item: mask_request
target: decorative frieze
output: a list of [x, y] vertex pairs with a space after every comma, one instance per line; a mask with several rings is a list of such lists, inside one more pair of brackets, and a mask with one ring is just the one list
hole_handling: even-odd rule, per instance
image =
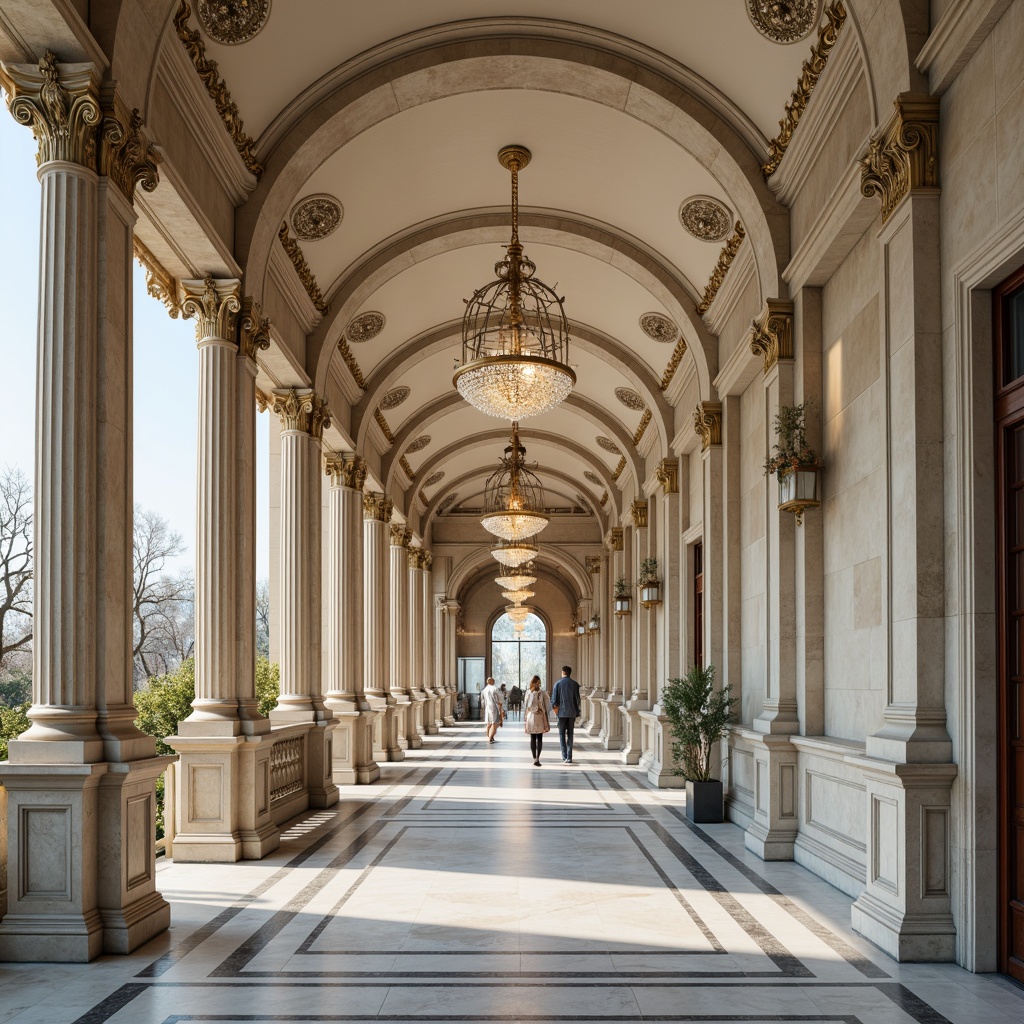
[[707, 312], [719, 290], [745, 236], [745, 230], [738, 220], [735, 225], [734, 232], [727, 241], [720, 254], [718, 260], [698, 305], [698, 312], [702, 314]]
[[267, 350], [270, 345], [270, 320], [262, 315], [261, 305], [254, 298], [248, 297], [243, 300], [241, 315], [239, 322], [239, 343], [240, 349], [247, 358], [255, 359], [257, 352]]
[[601, 556], [585, 556], [585, 565], [587, 573], [593, 575], [599, 575], [601, 571]]
[[324, 464], [325, 474], [330, 478], [332, 487], [343, 487], [353, 490], [361, 491], [365, 483], [367, 472], [367, 464], [363, 458], [353, 453], [337, 453], [332, 452], [324, 454]]
[[399, 460], [400, 465], [409, 480], [412, 481], [415, 475], [410, 463], [404, 455]]
[[162, 266], [153, 254], [137, 236], [133, 240], [133, 251], [135, 257], [146, 272], [147, 291], [150, 296], [162, 302], [166, 307], [171, 318], [176, 319], [181, 315], [181, 307], [178, 302], [176, 281]]
[[674, 350], [661, 379], [660, 388], [663, 392], [667, 389], [680, 365], [683, 356], [687, 350], [687, 344], [682, 334], [677, 337]]
[[234, 342], [236, 316], [241, 307], [239, 296], [240, 282], [236, 279], [215, 279], [208, 276], [202, 280], [184, 280], [180, 282], [182, 294], [180, 306], [185, 318], [196, 320], [196, 337], [197, 343], [209, 338], [216, 338]]
[[789, 145], [812, 92], [826, 65], [829, 56], [837, 41], [839, 32], [847, 17], [847, 12], [841, 0], [836, 0], [825, 10], [826, 20], [820, 27], [817, 43], [812, 47], [810, 57], [804, 61], [797, 85], [785, 107], [784, 118], [779, 122], [780, 132], [769, 142], [769, 157], [761, 167], [762, 173], [766, 179], [777, 170]]
[[630, 509], [630, 513], [635, 527], [639, 529], [647, 528], [648, 524], [648, 505], [646, 500], [642, 499], [637, 499], [632, 502]]
[[696, 433], [700, 436], [702, 444], [702, 451], [706, 451], [713, 446], [720, 446], [722, 442], [722, 403], [718, 402], [705, 401], [697, 404], [694, 414], [694, 424]]
[[753, 354], [762, 356], [765, 375], [771, 370], [780, 359], [792, 359], [794, 354], [793, 341], [793, 302], [768, 299], [761, 313], [751, 322], [750, 347]]
[[612, 479], [617, 481], [626, 467], [626, 461], [625, 456], [622, 456], [612, 474]]
[[365, 492], [363, 502], [364, 520], [372, 520], [386, 523], [390, 521], [394, 505], [393, 499], [379, 492]]
[[324, 429], [330, 426], [330, 413], [326, 403], [311, 389], [300, 389], [293, 388], [273, 391], [273, 412], [278, 415], [283, 430], [306, 433], [321, 441]]
[[[322, 316], [327, 314], [329, 305], [324, 298], [315, 278], [306, 261], [298, 242], [290, 236], [287, 223], [283, 222], [279, 230], [278, 237], [314, 307]], [[343, 338], [340, 344], [345, 343]], [[364, 383], [359, 385], [364, 388]]]
[[638, 446], [644, 434], [652, 419], [652, 413], [650, 409], [645, 409], [637, 428], [632, 439], [634, 447]]
[[665, 494], [678, 493], [678, 463], [676, 459], [667, 459], [661, 461], [655, 471], [656, 479], [663, 488]]
[[390, 445], [394, 445], [395, 439], [390, 427], [379, 408], [374, 409], [374, 418], [381, 430]]
[[348, 341], [347, 336], [343, 336], [338, 343], [338, 348], [343, 360], [350, 371], [357, 386], [364, 391], [366, 390], [366, 382], [360, 367], [351, 350]]
[[938, 191], [938, 136], [939, 98], [903, 92], [894, 102], [895, 111], [887, 123], [871, 137], [867, 153], [861, 160], [861, 193], [867, 197], [878, 196], [882, 203], [882, 222], [886, 221], [900, 201], [912, 190]]

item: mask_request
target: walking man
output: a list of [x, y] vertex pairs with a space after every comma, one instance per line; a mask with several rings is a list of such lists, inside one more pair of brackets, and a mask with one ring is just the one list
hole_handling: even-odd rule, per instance
[[563, 763], [572, 764], [573, 742], [575, 721], [581, 710], [581, 699], [579, 683], [571, 677], [571, 666], [563, 666], [561, 678], [555, 684], [552, 697], [552, 707], [556, 714], [558, 723], [559, 737]]

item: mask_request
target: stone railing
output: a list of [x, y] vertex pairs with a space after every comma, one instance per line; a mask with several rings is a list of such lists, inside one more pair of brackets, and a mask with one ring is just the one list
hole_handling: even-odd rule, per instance
[[272, 807], [305, 788], [305, 736], [289, 736], [276, 739], [272, 746], [270, 764], [270, 798]]

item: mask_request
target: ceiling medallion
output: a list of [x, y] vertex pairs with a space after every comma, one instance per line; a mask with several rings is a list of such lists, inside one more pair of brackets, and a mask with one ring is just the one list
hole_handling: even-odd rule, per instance
[[303, 199], [293, 207], [290, 217], [293, 230], [298, 239], [308, 241], [323, 239], [329, 235], [336, 229], [343, 219], [343, 208], [337, 200], [328, 195], [318, 194]]
[[384, 395], [379, 404], [381, 410], [390, 410], [395, 408], [404, 402], [409, 396], [410, 392], [410, 388], [403, 386], [392, 389]]
[[623, 405], [632, 410], [637, 411], [643, 411], [646, 407], [642, 397], [636, 392], [626, 388], [617, 388], [615, 391], [615, 396]]
[[785, 44], [796, 42], [808, 36], [817, 23], [819, 15], [820, 0], [747, 0], [748, 14], [754, 26], [763, 36], [776, 43]]
[[243, 43], [254, 37], [264, 26], [269, 16], [270, 8], [270, 0], [199, 0], [197, 7], [197, 16], [207, 35], [216, 42], [226, 45], [231, 45]]
[[430, 444], [432, 439], [430, 435], [422, 435], [409, 444], [406, 450], [406, 454], [412, 454], [422, 450]]
[[701, 241], [716, 242], [721, 241], [729, 234], [732, 223], [731, 213], [721, 202], [709, 196], [695, 196], [683, 202], [679, 211], [680, 220], [684, 228], [693, 236]]
[[639, 319], [639, 325], [644, 334], [656, 342], [667, 344], [671, 344], [676, 341], [680, 333], [677, 324], [667, 316], [656, 312], [650, 312], [642, 315]]
[[432, 486], [441, 481], [445, 475], [445, 471], [438, 471], [427, 478], [421, 486], [426, 487]]
[[369, 341], [381, 333], [386, 321], [384, 315], [376, 311], [370, 311], [354, 317], [346, 327], [345, 334], [348, 340], [353, 343], [363, 343]]
[[621, 449], [611, 439], [604, 436], [597, 436], [596, 441], [597, 445], [604, 450], [612, 454], [619, 455], [621, 454]]
[[509, 445], [505, 449], [499, 468], [492, 473], [485, 484], [484, 493], [485, 514], [481, 517], [481, 525], [490, 533], [502, 540], [516, 542], [535, 536], [548, 525], [548, 516], [543, 513], [544, 497], [542, 485], [536, 475], [525, 463], [526, 449], [519, 442], [518, 425], [514, 423]]
[[536, 266], [525, 256], [518, 232], [518, 173], [530, 162], [531, 152], [520, 146], [508, 146], [499, 151], [498, 160], [511, 174], [511, 208], [512, 230], [505, 258], [495, 265], [495, 280], [477, 290], [466, 305], [462, 329], [462, 358], [452, 382], [464, 399], [483, 413], [515, 422], [551, 409], [563, 401], [576, 383], [576, 377], [569, 365], [569, 332], [562, 300], [555, 291], [535, 277]]
[[584, 474], [585, 479], [594, 484], [600, 486], [603, 481], [597, 475], [591, 471], [585, 471]]
[[457, 493], [452, 493], [445, 497], [443, 501], [439, 505], [437, 510], [438, 514], [443, 514], [448, 511], [457, 499], [458, 495]]

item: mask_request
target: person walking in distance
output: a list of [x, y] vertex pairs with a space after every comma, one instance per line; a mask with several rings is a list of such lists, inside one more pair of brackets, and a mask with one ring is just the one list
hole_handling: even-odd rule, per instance
[[530, 735], [532, 756], [534, 765], [539, 767], [543, 743], [543, 735], [550, 730], [549, 717], [551, 707], [547, 693], [541, 686], [540, 676], [534, 675], [530, 681], [525, 701], [524, 731]]
[[563, 763], [572, 764], [574, 728], [576, 718], [580, 715], [581, 705], [580, 687], [578, 682], [571, 677], [571, 666], [563, 666], [561, 678], [556, 682], [552, 697], [552, 706], [558, 721], [559, 737]]
[[489, 743], [494, 743], [497, 729], [501, 724], [503, 711], [500, 697], [493, 677], [488, 677], [484, 688], [480, 694], [480, 705], [483, 713], [486, 726], [486, 732]]

